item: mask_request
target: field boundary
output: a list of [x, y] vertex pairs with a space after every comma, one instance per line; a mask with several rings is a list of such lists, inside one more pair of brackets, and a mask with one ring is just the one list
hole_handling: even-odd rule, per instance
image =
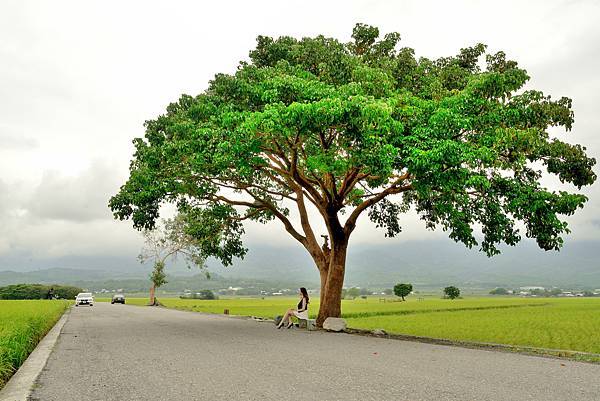
[[[553, 304], [545, 302], [547, 303], [539, 303], [519, 304], [505, 305], [485, 306], [450, 308], [424, 309], [397, 310], [393, 311], [356, 312], [346, 314], [342, 313], [341, 317], [345, 319], [356, 318], [365, 318], [381, 316], [408, 315], [433, 313], [454, 312], [473, 311], [499, 309], [523, 308], [526, 307], [550, 306]], [[175, 306], [166, 306], [163, 304], [157, 306], [164, 308], [199, 313], [203, 313], [220, 315], [223, 313], [205, 311], [197, 309], [193, 306], [191, 308]], [[310, 313], [309, 316], [312, 319], [316, 318], [318, 314]], [[251, 315], [227, 315], [230, 316], [255, 317]], [[149, 305], [130, 304], [136, 306], [147, 306]]]
[[487, 306], [471, 307], [449, 308], [425, 309], [400, 310], [394, 311], [388, 311], [360, 312], [345, 314], [342, 313], [342, 318], [362, 318], [382, 316], [399, 315], [425, 314], [430, 313], [456, 312], [482, 310], [501, 309], [521, 308], [526, 307], [548, 306], [552, 303], [535, 303], [533, 304], [523, 304], [505, 305]]
[[67, 308], [57, 322], [42, 339], [24, 362], [6, 384], [0, 391], [0, 401], [27, 401], [35, 381], [45, 366], [50, 355], [57, 341], [62, 329], [68, 318], [71, 309]]
[[465, 348], [506, 352], [542, 357], [546, 357], [564, 360], [590, 363], [595, 364], [600, 364], [600, 354], [588, 353], [580, 351], [565, 350], [541, 348], [506, 344], [479, 342], [447, 339], [412, 335], [387, 333], [383, 334], [374, 334], [372, 330], [351, 328], [346, 328], [345, 333], [353, 335], [358, 335], [397, 340], [417, 342], [439, 345], [454, 346]]

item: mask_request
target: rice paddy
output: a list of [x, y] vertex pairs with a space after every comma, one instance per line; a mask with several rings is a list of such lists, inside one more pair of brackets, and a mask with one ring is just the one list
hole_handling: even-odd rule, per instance
[[0, 300], [0, 389], [24, 361], [37, 344], [54, 325], [71, 303], [70, 301], [52, 300]]

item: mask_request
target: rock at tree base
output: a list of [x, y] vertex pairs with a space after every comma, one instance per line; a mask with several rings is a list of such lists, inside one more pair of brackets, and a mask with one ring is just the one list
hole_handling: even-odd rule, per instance
[[325, 320], [323, 324], [323, 328], [328, 331], [340, 332], [345, 330], [347, 326], [345, 320], [341, 318], [334, 318], [330, 317]]

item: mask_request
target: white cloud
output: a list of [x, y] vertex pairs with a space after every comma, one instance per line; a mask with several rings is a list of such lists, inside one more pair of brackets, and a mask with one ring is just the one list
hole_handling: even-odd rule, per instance
[[34, 190], [25, 207], [30, 212], [31, 217], [41, 221], [48, 220], [57, 220], [83, 222], [101, 219], [107, 220], [111, 218], [111, 214], [107, 207], [108, 199], [118, 189], [120, 176], [113, 167], [109, 166], [103, 162], [96, 161], [80, 174], [74, 177], [65, 176], [58, 172], [53, 170], [45, 172], [40, 183]]
[[10, 184], [0, 181], [0, 255], [21, 254], [40, 259], [62, 257], [71, 255], [88, 256], [135, 256], [141, 245], [141, 236], [126, 222], [115, 222], [107, 205], [109, 197], [116, 192], [124, 176], [118, 173], [118, 169], [102, 161], [94, 161], [78, 175], [70, 176], [54, 171], [43, 172], [41, 181], [36, 185], [27, 182]]
[[33, 149], [39, 146], [39, 144], [37, 140], [33, 138], [16, 134], [7, 133], [8, 127], [0, 125], [0, 153], [5, 151], [18, 150], [26, 150]]

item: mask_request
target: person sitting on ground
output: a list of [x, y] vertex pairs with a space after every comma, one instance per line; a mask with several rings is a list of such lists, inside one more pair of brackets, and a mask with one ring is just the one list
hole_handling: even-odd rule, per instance
[[297, 309], [288, 309], [277, 327], [279, 329], [286, 325], [287, 328], [291, 328], [293, 324], [292, 320], [292, 316], [302, 319], [307, 320], [308, 318], [308, 311], [309, 297], [306, 288], [303, 287], [299, 289], [300, 300], [297, 306]]

